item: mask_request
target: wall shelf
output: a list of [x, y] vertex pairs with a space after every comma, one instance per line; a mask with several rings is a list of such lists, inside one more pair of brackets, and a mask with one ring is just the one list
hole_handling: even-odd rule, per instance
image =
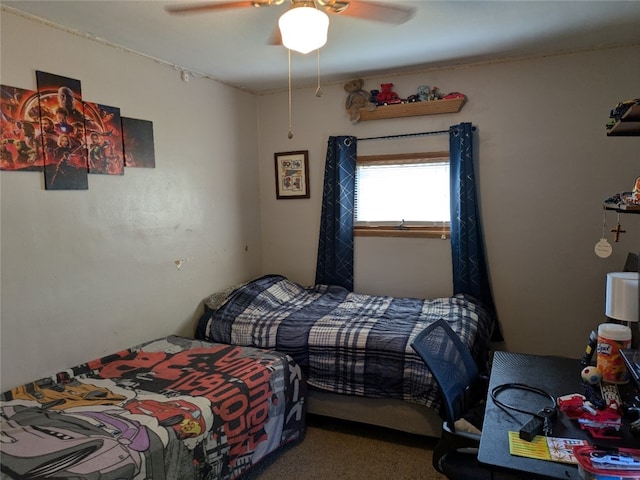
[[363, 108], [360, 109], [360, 121], [384, 119], [427, 115], [451, 113], [456, 113], [461, 110], [467, 99], [464, 97], [462, 98], [437, 100], [420, 102], [406, 103], [387, 105], [380, 105], [375, 110], [370, 112]]
[[607, 132], [607, 136], [640, 136], [640, 104], [635, 104], [628, 109], [621, 117]]
[[640, 206], [636, 205], [618, 205], [609, 203], [605, 203], [603, 207], [607, 210], [612, 210], [621, 213], [625, 213], [640, 214]]

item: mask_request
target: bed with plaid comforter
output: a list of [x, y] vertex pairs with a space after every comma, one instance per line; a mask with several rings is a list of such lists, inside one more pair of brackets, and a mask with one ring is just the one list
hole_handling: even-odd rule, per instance
[[425, 364], [413, 350], [411, 344], [416, 335], [432, 322], [443, 318], [471, 350], [482, 372], [489, 350], [492, 321], [487, 312], [469, 297], [460, 295], [430, 300], [356, 294], [336, 286], [320, 285], [304, 287], [279, 275], [266, 275], [229, 291], [222, 300], [215, 294], [216, 302], [205, 302], [205, 311], [198, 324], [196, 337], [216, 342], [272, 349], [288, 354], [300, 365], [310, 387], [335, 393], [378, 398], [393, 398], [424, 405], [436, 409], [440, 406], [437, 386]]

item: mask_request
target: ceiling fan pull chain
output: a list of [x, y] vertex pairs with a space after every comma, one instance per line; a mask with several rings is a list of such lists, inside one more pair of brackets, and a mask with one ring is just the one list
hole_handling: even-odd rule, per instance
[[288, 107], [289, 125], [288, 138], [291, 139], [293, 138], [292, 125], [292, 109], [291, 74], [291, 51], [292, 50], [288, 49]]
[[322, 97], [323, 93], [321, 89], [320, 82], [320, 49], [317, 49], [317, 88], [315, 93], [316, 97]]

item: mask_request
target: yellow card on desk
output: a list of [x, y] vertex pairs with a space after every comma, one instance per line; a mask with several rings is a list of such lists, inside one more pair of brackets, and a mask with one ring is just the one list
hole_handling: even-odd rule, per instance
[[513, 455], [544, 460], [578, 464], [577, 460], [573, 454], [573, 447], [583, 445], [588, 445], [587, 441], [583, 440], [552, 437], [547, 437], [538, 435], [530, 442], [519, 438], [519, 432], [509, 431], [509, 441], [510, 453]]

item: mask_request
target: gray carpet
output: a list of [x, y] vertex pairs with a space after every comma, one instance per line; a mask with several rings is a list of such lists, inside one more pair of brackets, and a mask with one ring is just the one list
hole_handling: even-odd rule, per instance
[[307, 419], [308, 428], [303, 440], [290, 445], [266, 459], [242, 476], [240, 480], [323, 480], [327, 479], [348, 480], [352, 479], [381, 480], [442, 480], [446, 478], [436, 472], [431, 465], [432, 452], [436, 439], [350, 422], [310, 415]]

